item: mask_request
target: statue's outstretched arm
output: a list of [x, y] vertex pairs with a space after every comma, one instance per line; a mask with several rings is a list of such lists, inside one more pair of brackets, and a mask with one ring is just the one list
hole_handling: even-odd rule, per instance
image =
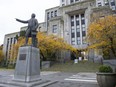
[[16, 21], [23, 23], [28, 23], [28, 21], [21, 20], [16, 18]]

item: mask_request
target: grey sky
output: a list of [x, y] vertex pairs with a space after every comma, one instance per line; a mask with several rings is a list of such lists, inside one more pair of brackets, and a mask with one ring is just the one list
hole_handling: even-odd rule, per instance
[[20, 30], [20, 27], [25, 26], [25, 24], [21, 24], [21, 23], [15, 21], [15, 18], [17, 18], [25, 20], [29, 19], [32, 13], [35, 13], [36, 15], [37, 20], [38, 18], [38, 22], [44, 22], [45, 13], [45, 9], [51, 8], [59, 5], [60, 3], [59, 1], [61, 0], [0, 0], [0, 32], [1, 30], [0, 35], [0, 45], [3, 44], [4, 36], [6, 34], [16, 32]]

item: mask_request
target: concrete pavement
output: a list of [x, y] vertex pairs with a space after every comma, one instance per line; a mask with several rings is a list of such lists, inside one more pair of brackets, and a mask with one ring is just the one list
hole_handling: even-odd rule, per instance
[[[58, 72], [47, 71], [43, 71], [45, 72], [41, 72], [41, 78], [44, 83], [40, 85], [27, 86], [29, 85], [27, 82], [26, 86], [21, 86], [24, 87], [99, 87], [96, 80], [96, 74], [94, 73], [80, 73], [82, 72], [78, 73], [67, 73], [56, 71]], [[0, 70], [0, 87], [22, 87], [18, 85], [13, 86], [15, 85], [11, 86], [13, 85], [10, 86], [10, 85], [1, 84], [1, 81], [8, 81], [13, 83], [15, 82], [12, 82], [12, 81], [14, 70]], [[35, 82], [37, 83], [41, 82], [39, 81], [40, 82]]]

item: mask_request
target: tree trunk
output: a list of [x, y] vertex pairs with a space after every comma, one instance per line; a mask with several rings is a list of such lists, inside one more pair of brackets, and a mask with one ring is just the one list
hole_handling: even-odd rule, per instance
[[42, 60], [46, 59], [41, 50], [40, 51], [40, 55], [42, 56]]
[[113, 46], [113, 38], [110, 38], [111, 44], [111, 50], [115, 58], [116, 58], [116, 54], [115, 49]]

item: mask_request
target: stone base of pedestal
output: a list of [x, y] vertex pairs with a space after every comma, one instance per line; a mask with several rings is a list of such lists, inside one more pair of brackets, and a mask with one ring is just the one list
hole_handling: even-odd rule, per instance
[[17, 81], [13, 81], [12, 78], [6, 77], [1, 80], [0, 81], [0, 87], [45, 87], [49, 85], [57, 83], [58, 81], [42, 80], [42, 79], [37, 81], [29, 82], [23, 82]]
[[20, 47], [19, 50], [17, 60], [15, 69], [14, 78], [13, 80], [15, 81], [30, 82], [40, 80], [40, 56], [39, 49], [31, 46], [22, 46], [24, 47]]

